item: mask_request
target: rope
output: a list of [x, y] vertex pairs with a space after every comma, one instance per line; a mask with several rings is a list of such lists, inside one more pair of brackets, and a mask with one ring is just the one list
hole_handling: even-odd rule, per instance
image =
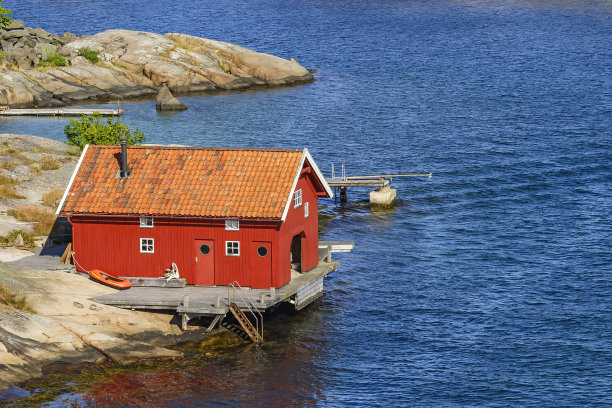
[[72, 250], [71, 254], [72, 258], [75, 263], [75, 265], [79, 266], [81, 269], [87, 273], [91, 272], [81, 266], [76, 259], [74, 250], [73, 252]]

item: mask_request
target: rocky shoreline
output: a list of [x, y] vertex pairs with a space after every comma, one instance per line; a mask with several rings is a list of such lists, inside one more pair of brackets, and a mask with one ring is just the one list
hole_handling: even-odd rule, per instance
[[50, 107], [124, 99], [153, 98], [165, 85], [174, 94], [180, 95], [227, 90], [241, 90], [258, 87], [295, 85], [314, 81], [312, 74], [293, 59], [288, 60], [268, 54], [260, 53], [232, 44], [183, 34], [171, 33], [164, 35], [146, 32], [125, 30], [109, 30], [90, 36], [78, 37], [69, 33], [58, 36], [39, 29], [25, 27], [22, 21], [15, 21], [0, 31], [0, 106], [16, 108]]

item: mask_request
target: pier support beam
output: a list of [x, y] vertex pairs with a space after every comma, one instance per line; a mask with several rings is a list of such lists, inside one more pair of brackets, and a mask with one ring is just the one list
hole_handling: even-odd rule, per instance
[[347, 201], [347, 191], [346, 187], [340, 187], [340, 191], [339, 196], [341, 204], [342, 203], [346, 203]]
[[392, 189], [388, 186], [385, 186], [370, 192], [370, 204], [377, 206], [390, 207], [394, 205], [396, 201], [396, 189]]

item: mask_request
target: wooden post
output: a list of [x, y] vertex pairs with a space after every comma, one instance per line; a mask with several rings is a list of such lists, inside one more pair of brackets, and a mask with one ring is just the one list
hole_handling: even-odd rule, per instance
[[188, 330], [187, 329], [187, 324], [189, 320], [187, 313], [183, 313], [182, 316], [181, 329], [184, 331]]
[[341, 204], [342, 203], [346, 203], [347, 199], [347, 191], [346, 187], [340, 187], [340, 192], [339, 196]]
[[214, 305], [216, 309], [220, 308], [220, 298], [218, 295], [216, 298], [215, 296], [215, 300]]

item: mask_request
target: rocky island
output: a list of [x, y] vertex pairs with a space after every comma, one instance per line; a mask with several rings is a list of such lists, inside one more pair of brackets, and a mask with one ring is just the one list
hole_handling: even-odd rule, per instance
[[185, 95], [226, 90], [240, 90], [258, 87], [293, 85], [314, 81], [312, 74], [295, 61], [253, 51], [237, 45], [183, 34], [171, 33], [163, 35], [147, 32], [124, 30], [108, 30], [94, 35], [78, 37], [69, 33], [58, 36], [39, 29], [25, 27], [22, 21], [14, 21], [0, 30], [0, 106], [14, 108], [52, 107], [122, 99], [153, 98], [166, 86], [174, 94]]

